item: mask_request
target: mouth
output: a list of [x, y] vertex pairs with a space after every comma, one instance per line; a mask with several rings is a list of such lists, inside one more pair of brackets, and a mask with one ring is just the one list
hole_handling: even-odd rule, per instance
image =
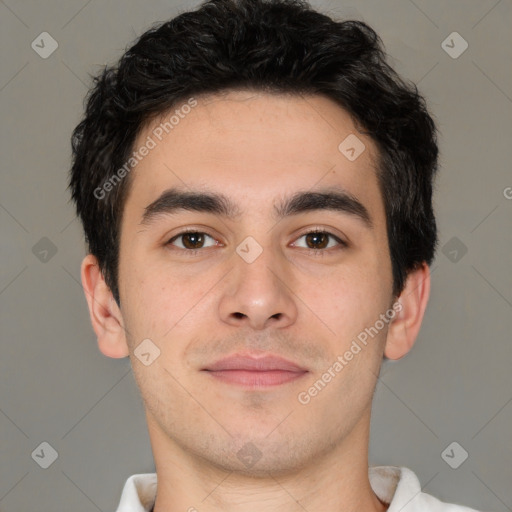
[[227, 384], [236, 385], [248, 388], [260, 388], [277, 386], [294, 381], [305, 376], [308, 372], [308, 370], [293, 362], [276, 355], [266, 355], [258, 357], [246, 354], [233, 354], [203, 368], [202, 371], [210, 375], [211, 377]]

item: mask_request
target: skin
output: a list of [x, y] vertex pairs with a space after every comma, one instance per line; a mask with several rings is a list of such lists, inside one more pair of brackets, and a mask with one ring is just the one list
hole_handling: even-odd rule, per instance
[[[419, 330], [429, 296], [430, 278], [427, 264], [410, 273], [400, 297], [392, 297], [392, 277], [384, 207], [375, 169], [377, 150], [371, 140], [357, 131], [349, 115], [332, 101], [320, 96], [287, 96], [248, 91], [231, 91], [197, 99], [198, 105], [135, 167], [125, 207], [121, 231], [119, 278], [121, 308], [116, 305], [92, 254], [82, 262], [82, 280], [100, 350], [109, 357], [130, 357], [143, 402], [159, 481], [155, 512], [192, 510], [233, 512], [349, 510], [382, 511], [388, 508], [372, 491], [368, 478], [368, 452], [371, 404], [383, 355], [398, 360], [411, 349]], [[299, 379], [273, 388], [247, 389], [221, 382], [201, 370], [207, 364], [242, 350], [278, 354], [305, 367], [309, 372]], [[149, 225], [140, 224], [145, 208], [165, 190], [175, 186], [223, 193], [239, 206], [241, 213], [236, 219], [183, 210], [170, 215], [162, 215]], [[275, 221], [273, 204], [296, 191], [312, 191], [331, 186], [341, 187], [357, 198], [369, 211], [374, 225], [369, 229], [356, 215], [324, 210], [309, 211]], [[398, 300], [402, 309], [308, 404], [301, 404], [296, 397], [315, 383], [364, 329], [373, 325]], [[310, 228], [323, 228], [348, 243], [346, 248], [331, 238], [327, 249], [310, 249], [303, 233]], [[209, 235], [196, 255], [186, 254], [184, 237], [168, 241], [189, 226]], [[366, 150], [352, 163], [337, 148], [352, 132], [365, 144]], [[136, 347], [147, 337], [160, 349], [160, 356], [147, 367], [133, 354]], [[236, 253], [236, 247], [250, 235], [264, 250], [254, 262], [248, 263]], [[257, 447], [262, 456], [252, 467], [245, 466], [236, 454], [248, 442]], [[156, 120], [141, 132], [134, 147], [139, 147], [161, 120]]]

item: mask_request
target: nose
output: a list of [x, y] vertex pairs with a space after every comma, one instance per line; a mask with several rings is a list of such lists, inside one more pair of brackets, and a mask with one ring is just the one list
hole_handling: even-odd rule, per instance
[[228, 273], [227, 280], [219, 305], [219, 313], [222, 320], [229, 325], [241, 327], [250, 327], [255, 330], [262, 330], [268, 327], [279, 328], [284, 328], [295, 323], [297, 316], [297, 304], [292, 290], [293, 286], [291, 274], [286, 271], [285, 264], [279, 261], [270, 248], [265, 248], [258, 258], [250, 264], [234, 253], [234, 266], [233, 271]]

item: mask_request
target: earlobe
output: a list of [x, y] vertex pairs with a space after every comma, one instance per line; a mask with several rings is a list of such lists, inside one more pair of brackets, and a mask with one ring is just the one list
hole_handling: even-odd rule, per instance
[[408, 274], [405, 286], [397, 301], [401, 307], [393, 309], [399, 310], [396, 316], [390, 324], [389, 328], [384, 352], [384, 356], [394, 360], [399, 359], [408, 353], [414, 344], [419, 332], [427, 305], [430, 292], [430, 271], [428, 265], [424, 262], [422, 265]]
[[98, 340], [98, 345], [101, 352], [108, 357], [117, 358], [127, 357], [129, 353], [121, 312], [117, 305], [109, 288], [105, 282], [96, 257], [89, 253], [82, 262], [81, 269], [81, 279], [89, 310], [92, 325]]

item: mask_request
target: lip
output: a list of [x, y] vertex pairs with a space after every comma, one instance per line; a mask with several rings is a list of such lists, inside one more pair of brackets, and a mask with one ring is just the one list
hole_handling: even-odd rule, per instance
[[233, 354], [207, 366], [203, 370], [213, 377], [227, 383], [252, 388], [259, 388], [280, 385], [300, 378], [306, 374], [308, 370], [293, 362], [276, 355], [269, 355], [257, 356], [245, 354]]

